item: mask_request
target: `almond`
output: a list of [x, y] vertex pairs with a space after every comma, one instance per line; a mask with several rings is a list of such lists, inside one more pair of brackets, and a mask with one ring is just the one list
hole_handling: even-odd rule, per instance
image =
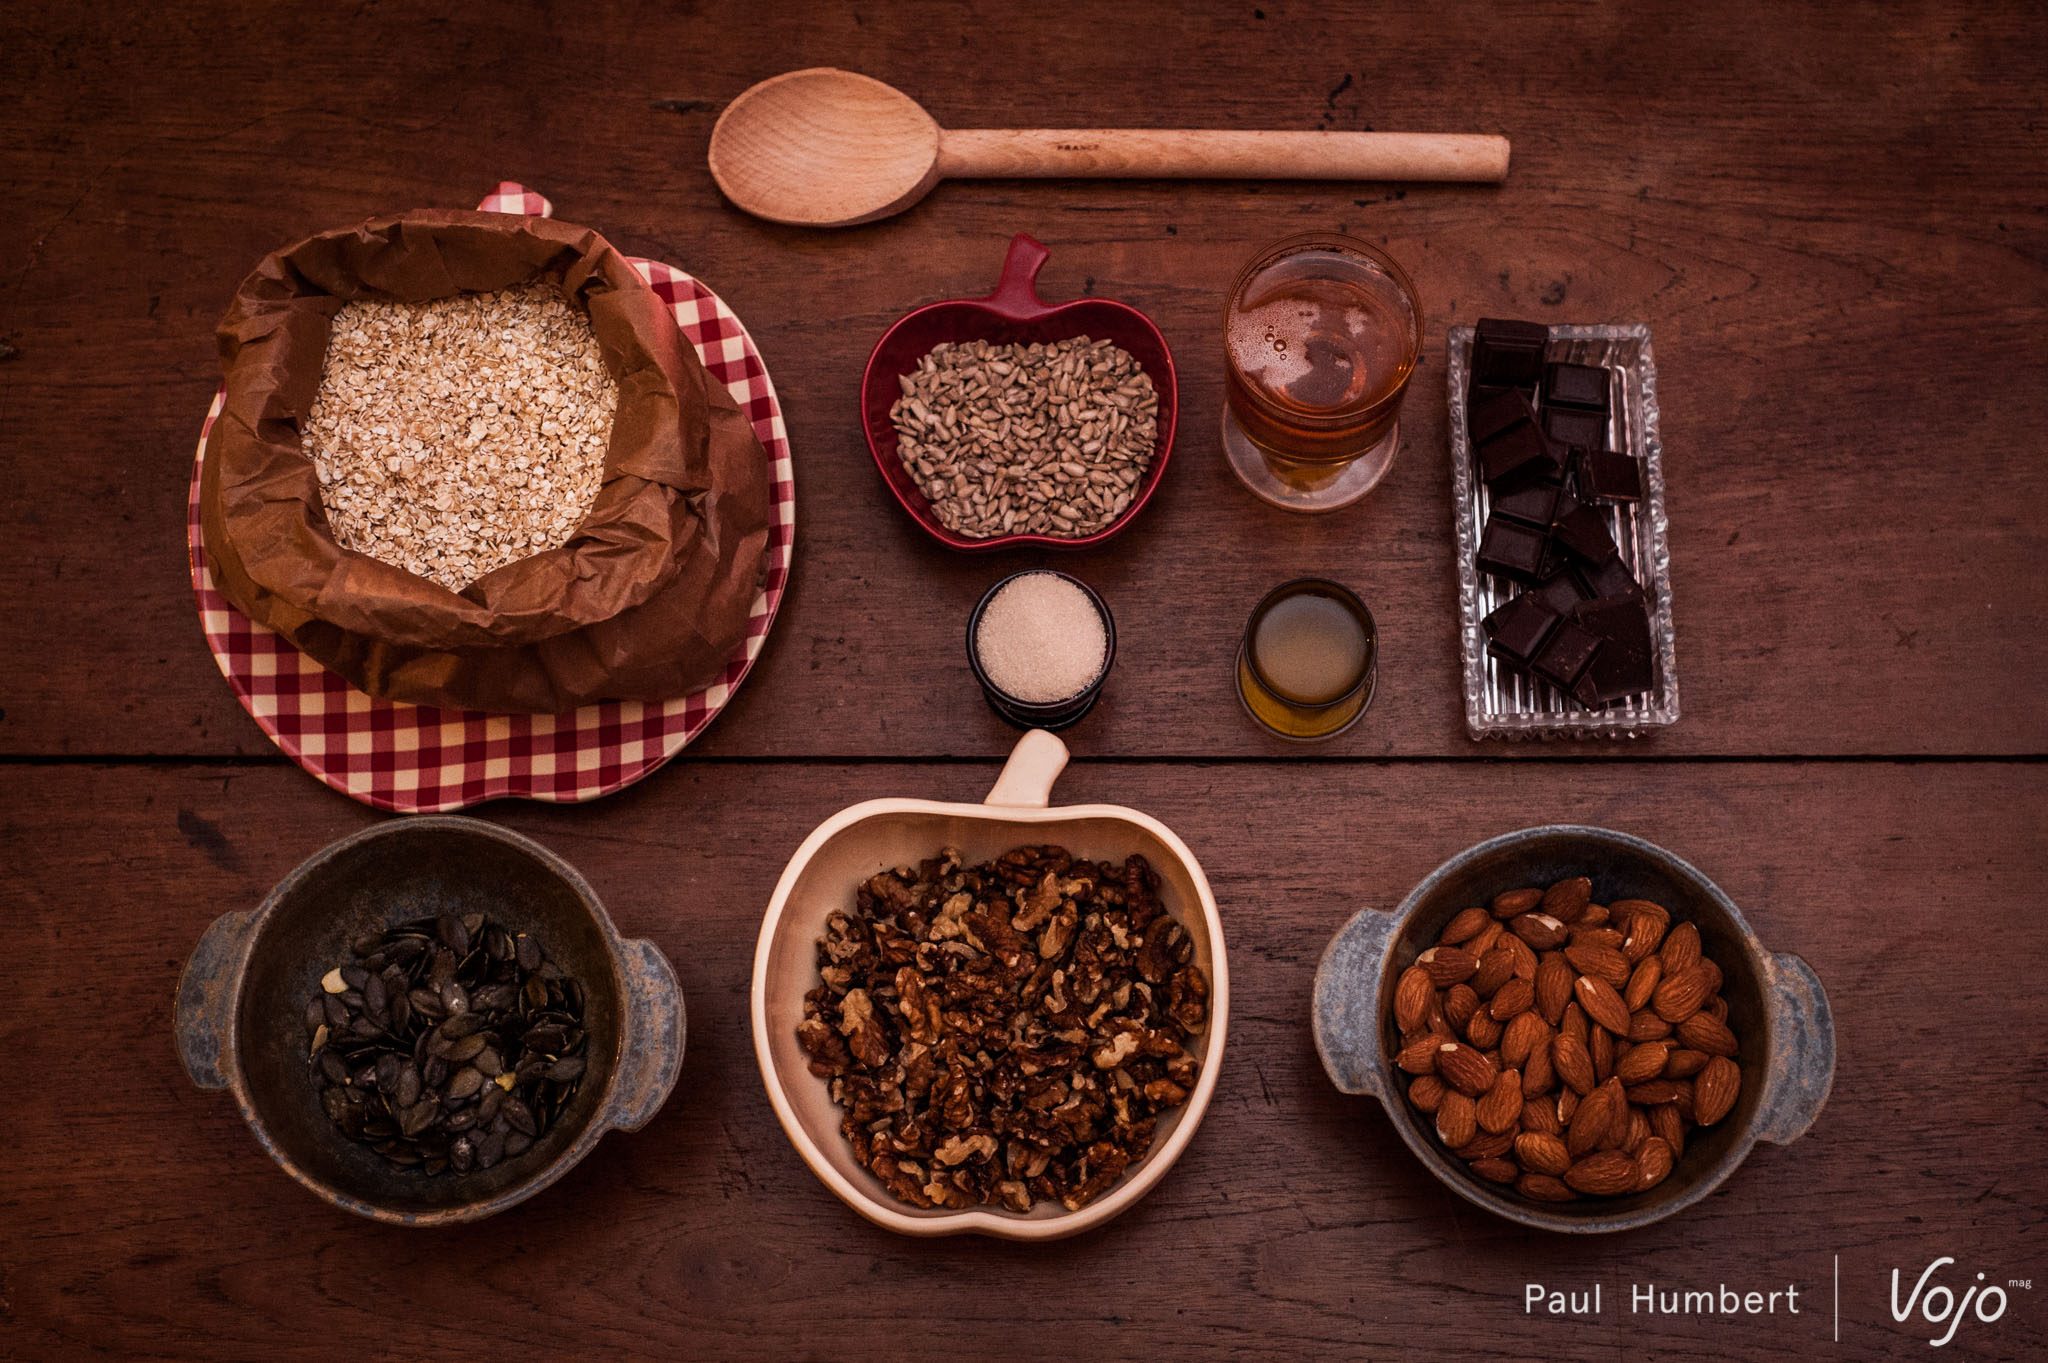
[[1438, 1137], [1444, 1144], [1454, 1147], [1465, 1144], [1476, 1136], [1476, 1105], [1470, 1097], [1455, 1091], [1446, 1091], [1435, 1114], [1435, 1127]]
[[1479, 907], [1470, 907], [1460, 911], [1443, 930], [1439, 939], [1442, 944], [1451, 945], [1462, 944], [1476, 937], [1490, 925], [1491, 919], [1487, 911]]
[[1466, 1024], [1464, 1031], [1465, 1039], [1482, 1051], [1494, 1049], [1501, 1039], [1503, 1025], [1481, 1009], [1475, 1012]]
[[1725, 1023], [1704, 1012], [1699, 1012], [1679, 1022], [1676, 1028], [1678, 1037], [1686, 1047], [1718, 1057], [1734, 1057], [1739, 1049], [1735, 1036]]
[[1540, 959], [1534, 978], [1536, 1006], [1546, 1022], [1553, 1027], [1557, 1026], [1571, 997], [1571, 987], [1574, 974], [1569, 965], [1560, 953], [1547, 953]]
[[1644, 1109], [1629, 1104], [1626, 1108], [1627, 1115], [1626, 1128], [1618, 1146], [1632, 1154], [1637, 1154], [1641, 1145], [1653, 1137]]
[[1541, 901], [1543, 912], [1561, 923], [1570, 923], [1579, 917], [1591, 901], [1592, 884], [1588, 877], [1578, 876], [1555, 882], [1544, 894]]
[[1672, 1026], [1647, 1008], [1632, 1014], [1628, 1039], [1638, 1043], [1668, 1039], [1672, 1033]]
[[1650, 1126], [1653, 1133], [1668, 1146], [1674, 1157], [1682, 1153], [1684, 1146], [1684, 1124], [1675, 1107], [1666, 1105], [1648, 1109]]
[[1492, 1134], [1509, 1133], [1518, 1125], [1523, 1103], [1520, 1074], [1513, 1069], [1503, 1070], [1493, 1087], [1477, 1102], [1477, 1120], [1481, 1129]]
[[1409, 1101], [1418, 1109], [1426, 1114], [1434, 1114], [1440, 1104], [1446, 1089], [1441, 1079], [1432, 1074], [1418, 1076], [1411, 1080], [1408, 1090]]
[[1554, 1134], [1538, 1131], [1525, 1131], [1514, 1140], [1515, 1155], [1523, 1168], [1532, 1173], [1560, 1176], [1570, 1167], [1571, 1159], [1564, 1142]]
[[1566, 941], [1568, 934], [1563, 922], [1547, 913], [1531, 912], [1519, 916], [1509, 921], [1509, 928], [1518, 937], [1538, 952], [1560, 946]]
[[1647, 1007], [1662, 978], [1661, 960], [1649, 955], [1636, 964], [1623, 991], [1624, 1001], [1633, 1013]]
[[1638, 1170], [1635, 1162], [1628, 1154], [1615, 1150], [1591, 1154], [1575, 1162], [1564, 1175], [1564, 1181], [1574, 1190], [1590, 1195], [1612, 1196], [1632, 1191], [1638, 1178]]
[[1482, 1131], [1472, 1140], [1452, 1149], [1458, 1157], [1468, 1160], [1499, 1157], [1505, 1155], [1512, 1147], [1512, 1137], [1507, 1134], [1491, 1134]]
[[1652, 1010], [1665, 1021], [1675, 1024], [1699, 1011], [1711, 992], [1709, 973], [1697, 962], [1673, 970], [1667, 961], [1664, 979], [1652, 996]]
[[1645, 1139], [1635, 1153], [1637, 1176], [1633, 1191], [1645, 1191], [1662, 1182], [1671, 1172], [1675, 1164], [1675, 1156], [1670, 1146], [1661, 1138], [1653, 1135]]
[[1698, 1074], [1710, 1057], [1706, 1052], [1689, 1049], [1671, 1050], [1663, 1076], [1674, 1079], [1690, 1078]]
[[1444, 1015], [1454, 1028], [1463, 1028], [1480, 1006], [1479, 995], [1469, 984], [1460, 983], [1453, 985], [1445, 991], [1443, 998]]
[[1671, 1049], [1665, 1042], [1649, 1042], [1633, 1046], [1617, 1061], [1614, 1074], [1624, 1085], [1638, 1084], [1663, 1076]]
[[1694, 1083], [1694, 1119], [1701, 1127], [1714, 1125], [1727, 1115], [1740, 1093], [1741, 1075], [1739, 1067], [1726, 1057], [1716, 1055], [1703, 1067]]
[[1491, 1088], [1498, 1076], [1494, 1063], [1474, 1047], [1453, 1041], [1445, 1041], [1439, 1045], [1436, 1057], [1436, 1072], [1452, 1088], [1470, 1097], [1475, 1097]]
[[1580, 942], [1564, 947], [1564, 955], [1571, 966], [1583, 975], [1599, 979], [1618, 992], [1629, 983], [1631, 973], [1629, 964], [1618, 950], [1602, 944]]
[[1520, 1172], [1516, 1164], [1504, 1158], [1493, 1157], [1472, 1160], [1469, 1166], [1475, 1174], [1491, 1182], [1504, 1184], [1513, 1182]]
[[1477, 959], [1470, 953], [1456, 946], [1436, 946], [1420, 952], [1416, 962], [1425, 969], [1434, 984], [1441, 988], [1464, 981], [1474, 973], [1477, 967]]
[[1589, 975], [1581, 975], [1574, 983], [1574, 993], [1589, 1020], [1611, 1033], [1626, 1037], [1630, 1030], [1630, 1011], [1613, 985]]
[[1542, 1038], [1533, 1044], [1523, 1064], [1523, 1092], [1525, 1098], [1532, 1098], [1547, 1093], [1555, 1083], [1552, 1050], [1552, 1039], [1546, 1027]]
[[1561, 1179], [1547, 1175], [1524, 1173], [1515, 1183], [1516, 1192], [1532, 1200], [1546, 1202], [1566, 1202], [1575, 1200], [1576, 1194]]
[[1611, 912], [1608, 906], [1593, 903], [1588, 905], [1577, 921], [1575, 926], [1580, 928], [1604, 925], [1610, 922]]
[[1432, 1032], [1418, 1037], [1404, 1045], [1395, 1056], [1396, 1067], [1412, 1075], [1432, 1074], [1436, 1072], [1439, 1053], [1442, 1047], [1454, 1039], [1445, 1034]]
[[1589, 1028], [1583, 1008], [1575, 1000], [1566, 1006], [1558, 1028], [1560, 1034], [1571, 1036], [1583, 1045], [1587, 1043]]
[[1506, 932], [1505, 925], [1497, 921], [1489, 921], [1479, 934], [1467, 942], [1459, 944], [1483, 961], [1485, 955]]
[[1491, 901], [1490, 912], [1498, 920], [1508, 920], [1533, 909], [1541, 903], [1544, 892], [1533, 887], [1504, 892]]
[[1519, 941], [1504, 933], [1502, 938], [1486, 951], [1469, 983], [1471, 988], [1482, 997], [1489, 997], [1514, 975], [1515, 960], [1514, 953], [1506, 947], [1506, 942]]
[[1701, 943], [1697, 928], [1692, 923], [1681, 923], [1666, 935], [1661, 946], [1660, 955], [1666, 977], [1674, 975], [1696, 963], [1701, 957]]
[[1652, 901], [1636, 899], [1616, 900], [1610, 907], [1612, 921], [1622, 926], [1625, 936], [1622, 950], [1631, 962], [1638, 962], [1658, 950], [1669, 924], [1670, 916], [1666, 909]]
[[1676, 1103], [1689, 1097], [1689, 1091], [1684, 1081], [1660, 1079], [1627, 1087], [1626, 1094], [1628, 1101], [1646, 1106]]
[[1552, 1039], [1551, 1052], [1552, 1064], [1558, 1077], [1575, 1093], [1586, 1094], [1594, 1088], [1596, 1082], [1590, 1055], [1583, 1043], [1571, 1036], [1562, 1033]]
[[1613, 950], [1618, 955], [1624, 936], [1615, 929], [1589, 924], [1582, 919], [1572, 928], [1569, 940], [1572, 945], [1580, 945]]
[[1522, 1124], [1525, 1131], [1562, 1136], [1563, 1126], [1559, 1120], [1553, 1103], [1537, 1097], [1525, 1098], [1522, 1116]]
[[1489, 1002], [1488, 1011], [1495, 1020], [1505, 1023], [1527, 1013], [1534, 1006], [1535, 996], [1534, 986], [1530, 981], [1519, 979], [1510, 979], [1497, 990]]
[[1576, 1158], [1595, 1150], [1605, 1138], [1616, 1116], [1620, 1095], [1610, 1088], [1603, 1086], [1594, 1089], [1579, 1102], [1568, 1124], [1566, 1142], [1569, 1152]]
[[1435, 991], [1427, 971], [1419, 966], [1409, 966], [1398, 978], [1394, 995], [1393, 1009], [1396, 1025], [1402, 1032], [1412, 1032], [1422, 1027]]
[[1537, 1048], [1548, 1049], [1549, 1030], [1539, 1015], [1532, 1011], [1524, 1011], [1514, 1016], [1508, 1023], [1500, 1044], [1502, 1063], [1513, 1066], [1521, 1066]]
[[1589, 1037], [1588, 1049], [1597, 1082], [1605, 1082], [1612, 1074], [1616, 1051], [1613, 1035], [1602, 1028], [1594, 1028]]
[[1503, 931], [1500, 945], [1509, 953], [1513, 977], [1533, 981], [1539, 961], [1536, 952], [1525, 942], [1511, 932]]

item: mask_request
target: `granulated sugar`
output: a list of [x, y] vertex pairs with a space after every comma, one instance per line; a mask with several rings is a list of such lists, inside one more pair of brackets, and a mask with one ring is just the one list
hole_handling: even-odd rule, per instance
[[1091, 684], [1102, 671], [1107, 650], [1107, 632], [1098, 609], [1087, 592], [1068, 579], [1050, 572], [1034, 572], [1016, 578], [998, 592], [981, 614], [975, 638], [976, 655], [988, 682], [1017, 700], [1033, 704], [1051, 703], [1077, 695]]

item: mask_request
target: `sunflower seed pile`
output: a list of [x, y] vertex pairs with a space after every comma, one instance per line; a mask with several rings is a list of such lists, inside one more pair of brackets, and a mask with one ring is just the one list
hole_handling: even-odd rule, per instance
[[415, 920], [359, 939], [352, 946], [353, 961], [330, 970], [304, 1013], [312, 1064], [326, 1115], [347, 1137], [371, 1147], [392, 1164], [433, 1174], [484, 1169], [525, 1152], [568, 1109], [586, 1069], [585, 990], [556, 966], [530, 935], [510, 931], [477, 913]]
[[1020, 531], [1075, 539], [1101, 530], [1126, 510], [1156, 451], [1158, 397], [1150, 378], [1131, 354], [1111, 342], [1083, 336], [1046, 344], [993, 345], [983, 341], [939, 344], [922, 358], [914, 371], [899, 377], [902, 393], [890, 412], [899, 437], [898, 458], [927, 497], [938, 520], [956, 533], [979, 539]]

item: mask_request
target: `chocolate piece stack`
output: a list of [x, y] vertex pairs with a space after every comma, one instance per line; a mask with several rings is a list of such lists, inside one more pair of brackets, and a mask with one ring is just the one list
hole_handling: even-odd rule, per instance
[[1641, 501], [1641, 468], [1633, 455], [1610, 449], [1609, 371], [1599, 366], [1544, 361], [1548, 327], [1530, 322], [1482, 318], [1475, 331], [1468, 409], [1475, 460], [1491, 494], [1491, 509], [1475, 559], [1478, 568], [1529, 587], [1483, 621], [1490, 654], [1518, 672], [1541, 677], [1582, 705], [1595, 707], [1650, 691], [1655, 684], [1648, 606], [1640, 586], [1621, 559], [1605, 514], [1595, 503]]

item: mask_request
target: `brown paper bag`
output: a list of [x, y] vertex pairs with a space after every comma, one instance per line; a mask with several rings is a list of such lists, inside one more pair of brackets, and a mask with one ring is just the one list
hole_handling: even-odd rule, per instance
[[[744, 636], [765, 550], [769, 518], [769, 462], [746, 417], [679, 334], [667, 308], [620, 253], [594, 231], [544, 218], [464, 211], [417, 211], [316, 235], [265, 258], [243, 282], [218, 331], [227, 393], [205, 455], [201, 493], [204, 541], [220, 590], [241, 609], [370, 695], [415, 703], [492, 711], [558, 712], [601, 699], [666, 700], [711, 681]], [[589, 516], [568, 545], [503, 566], [458, 593], [338, 545], [322, 509], [315, 468], [301, 448], [300, 430], [318, 387], [332, 317], [346, 301], [363, 297], [413, 302], [516, 285], [547, 277], [587, 314], [619, 393], [601, 489]]]

